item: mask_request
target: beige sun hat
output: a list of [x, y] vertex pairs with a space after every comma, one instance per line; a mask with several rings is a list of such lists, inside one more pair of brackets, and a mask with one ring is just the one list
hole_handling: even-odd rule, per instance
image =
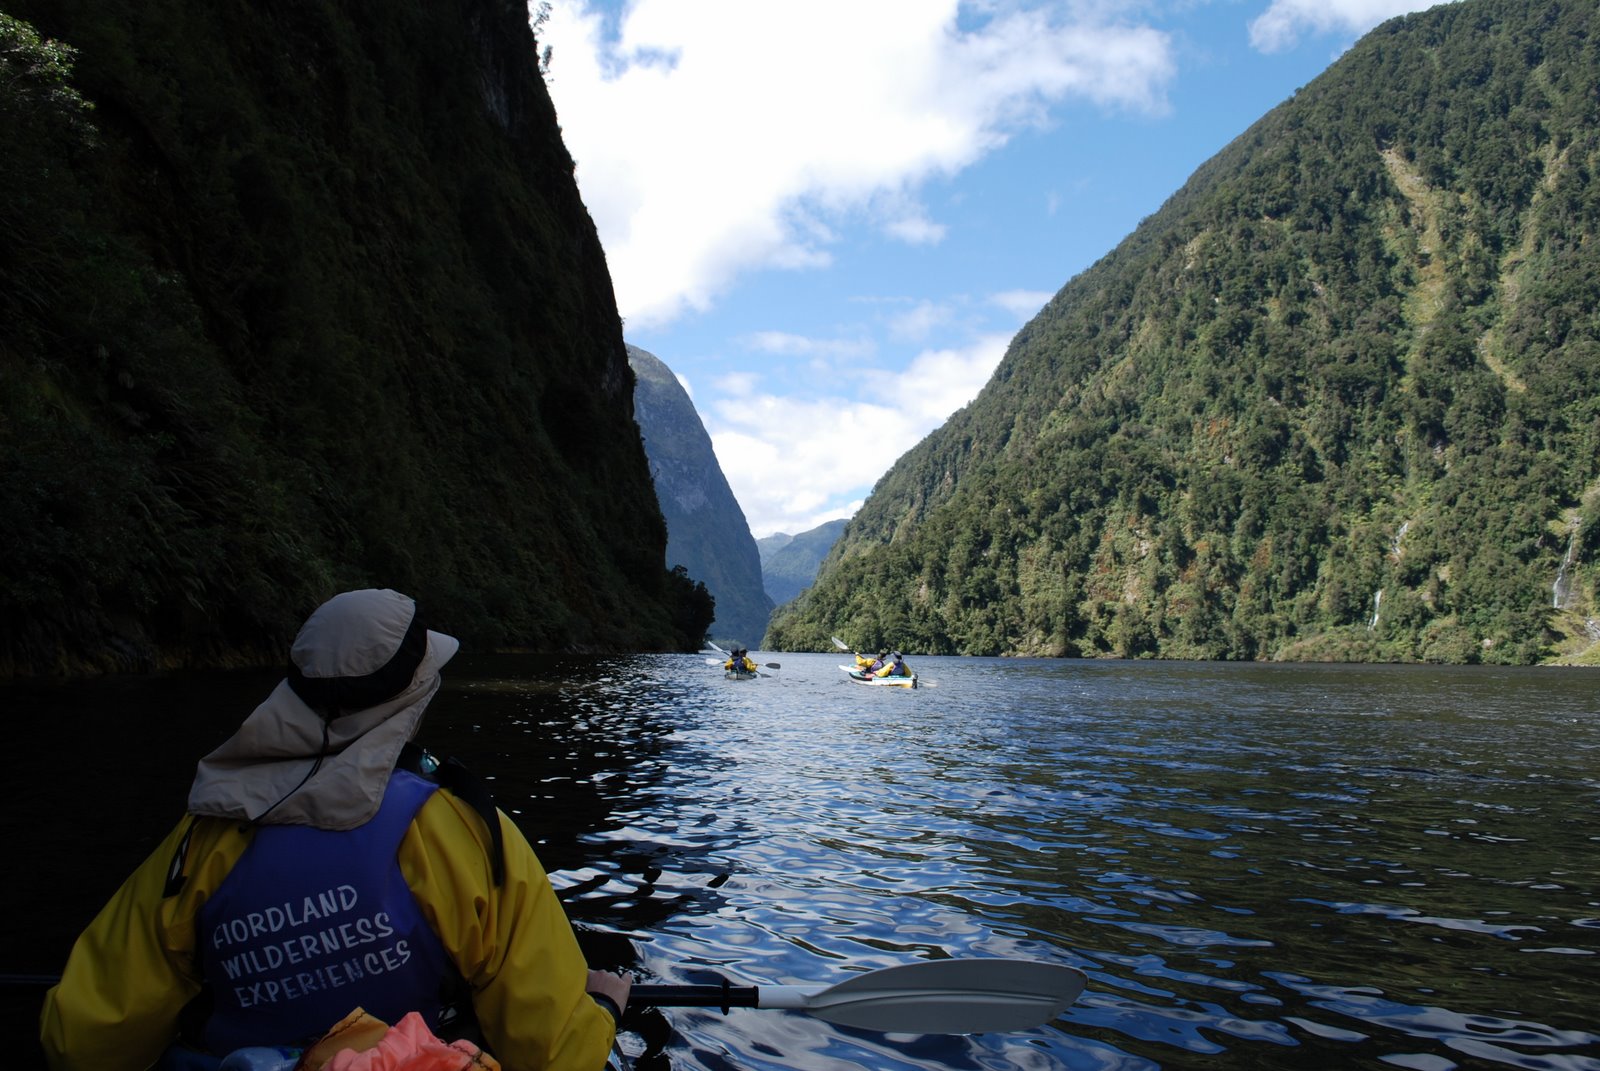
[[188, 799], [188, 812], [266, 824], [303, 824], [336, 831], [362, 825], [376, 813], [402, 746], [415, 735], [425, 711], [441, 684], [440, 669], [459, 650], [456, 638], [426, 629], [413, 599], [391, 589], [366, 589], [342, 593], [323, 604], [305, 622], [292, 645], [287, 676], [229, 739], [201, 760]]

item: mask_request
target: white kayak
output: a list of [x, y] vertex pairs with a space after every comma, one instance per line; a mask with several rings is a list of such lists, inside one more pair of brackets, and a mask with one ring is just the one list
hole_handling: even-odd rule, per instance
[[839, 668], [847, 673], [855, 682], [871, 686], [885, 686], [890, 687], [913, 688], [917, 687], [917, 677], [914, 673], [910, 676], [867, 676], [857, 666], [840, 665]]

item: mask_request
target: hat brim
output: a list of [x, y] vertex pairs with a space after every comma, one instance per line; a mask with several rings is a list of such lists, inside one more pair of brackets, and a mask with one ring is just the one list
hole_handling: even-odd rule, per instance
[[427, 649], [423, 659], [419, 665], [415, 679], [436, 675], [443, 666], [450, 661], [459, 650], [459, 641], [453, 636], [427, 629]]

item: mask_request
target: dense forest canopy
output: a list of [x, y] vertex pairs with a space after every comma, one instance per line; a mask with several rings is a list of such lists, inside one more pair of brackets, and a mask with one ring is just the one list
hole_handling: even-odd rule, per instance
[[526, 6], [505, 0], [434, 4], [221, 4], [189, 0], [0, 0], [0, 438], [0, 674], [276, 660], [305, 612], [338, 589], [390, 585], [416, 596], [433, 623], [480, 647], [695, 649], [710, 615], [703, 588], [664, 567], [665, 532], [632, 413], [632, 381], [602, 248], [579, 195], [539, 68]]
[[879, 483], [805, 596], [776, 616], [767, 643], [775, 648], [828, 649], [830, 633], [936, 653], [1529, 663], [1584, 649], [1595, 640], [1594, 582], [1600, 530], [1600, 197], [1592, 180], [1600, 163], [1600, 10], [1591, 2], [1468, 0], [1387, 22], [1196, 172], [1161, 210], [1094, 266], [1069, 282], [1017, 336], [981, 396], [904, 457]]

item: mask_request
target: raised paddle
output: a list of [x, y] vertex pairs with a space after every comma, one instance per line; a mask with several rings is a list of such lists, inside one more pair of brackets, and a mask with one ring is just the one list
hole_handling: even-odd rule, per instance
[[798, 1010], [840, 1025], [885, 1032], [928, 1034], [974, 1034], [1031, 1029], [1054, 1020], [1085, 989], [1086, 977], [1078, 970], [1057, 964], [1003, 959], [950, 959], [917, 962], [858, 974], [832, 986], [818, 988], [787, 985], [763, 986], [635, 984], [629, 993], [629, 1006], [718, 1008], [725, 1012], [735, 1007]]

